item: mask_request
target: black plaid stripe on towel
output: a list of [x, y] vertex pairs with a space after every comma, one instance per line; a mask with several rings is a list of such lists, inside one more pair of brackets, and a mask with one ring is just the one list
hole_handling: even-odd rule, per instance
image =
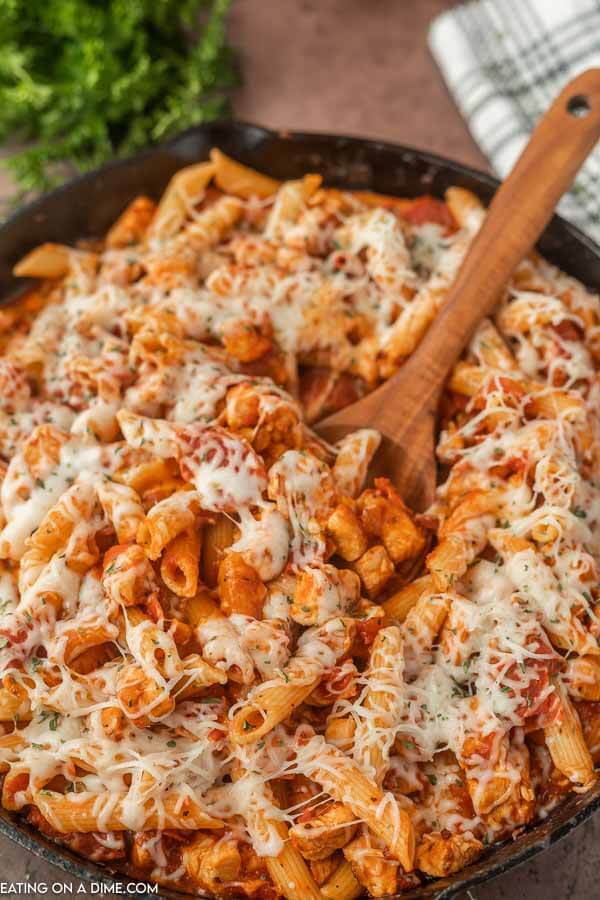
[[[454, 8], [435, 19], [430, 28], [429, 39], [430, 47], [451, 92], [475, 139], [500, 177], [507, 175], [523, 147], [537, 120], [567, 81], [586, 68], [600, 66], [600, 0], [475, 0]], [[561, 202], [559, 212], [600, 242], [600, 144], [582, 168], [571, 191]]]

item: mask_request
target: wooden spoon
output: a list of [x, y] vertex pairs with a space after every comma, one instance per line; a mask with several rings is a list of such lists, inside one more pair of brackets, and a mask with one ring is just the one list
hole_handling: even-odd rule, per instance
[[383, 439], [376, 466], [391, 478], [406, 502], [416, 510], [423, 510], [432, 502], [435, 489], [434, 429], [436, 412], [444, 384], [452, 368], [480, 320], [492, 311], [516, 266], [532, 248], [550, 219], [559, 200], [572, 183], [580, 167], [600, 138], [600, 69], [590, 69], [578, 76], [565, 87], [540, 121], [510, 175], [497, 191], [482, 226], [464, 260], [444, 305], [418, 347], [396, 374], [366, 397], [326, 418], [316, 425], [316, 431], [331, 443], [360, 427], [372, 427], [381, 432]]

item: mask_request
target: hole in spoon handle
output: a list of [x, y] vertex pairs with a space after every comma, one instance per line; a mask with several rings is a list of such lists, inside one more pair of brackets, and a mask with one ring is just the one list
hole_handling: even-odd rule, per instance
[[591, 111], [591, 102], [588, 96], [584, 94], [575, 94], [569, 98], [566, 104], [566, 108], [568, 113], [575, 118], [585, 118]]

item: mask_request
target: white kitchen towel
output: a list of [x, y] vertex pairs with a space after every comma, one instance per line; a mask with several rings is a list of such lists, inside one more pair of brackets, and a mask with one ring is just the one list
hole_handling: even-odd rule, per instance
[[[538, 119], [566, 82], [586, 68], [600, 66], [600, 0], [473, 0], [450, 9], [432, 22], [429, 34], [430, 47], [451, 92], [475, 139], [500, 177], [506, 176], [520, 153]], [[600, 145], [594, 151], [580, 172], [570, 193], [562, 199], [559, 212], [600, 242]]]

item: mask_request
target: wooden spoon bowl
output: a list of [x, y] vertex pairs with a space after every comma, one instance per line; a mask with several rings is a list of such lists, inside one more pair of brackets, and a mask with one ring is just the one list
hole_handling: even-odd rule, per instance
[[359, 428], [371, 427], [382, 433], [382, 445], [376, 461], [377, 469], [390, 477], [407, 503], [417, 510], [425, 510], [433, 500], [436, 481], [434, 438], [436, 414], [443, 387], [450, 372], [481, 319], [491, 313], [516, 266], [532, 248], [551, 218], [558, 202], [571, 185], [579, 169], [600, 138], [600, 69], [590, 69], [578, 76], [565, 87], [542, 118], [509, 176], [496, 193], [484, 221], [466, 256], [441, 310], [418, 347], [396, 374], [366, 397], [326, 418], [316, 426], [317, 432], [331, 443]]

